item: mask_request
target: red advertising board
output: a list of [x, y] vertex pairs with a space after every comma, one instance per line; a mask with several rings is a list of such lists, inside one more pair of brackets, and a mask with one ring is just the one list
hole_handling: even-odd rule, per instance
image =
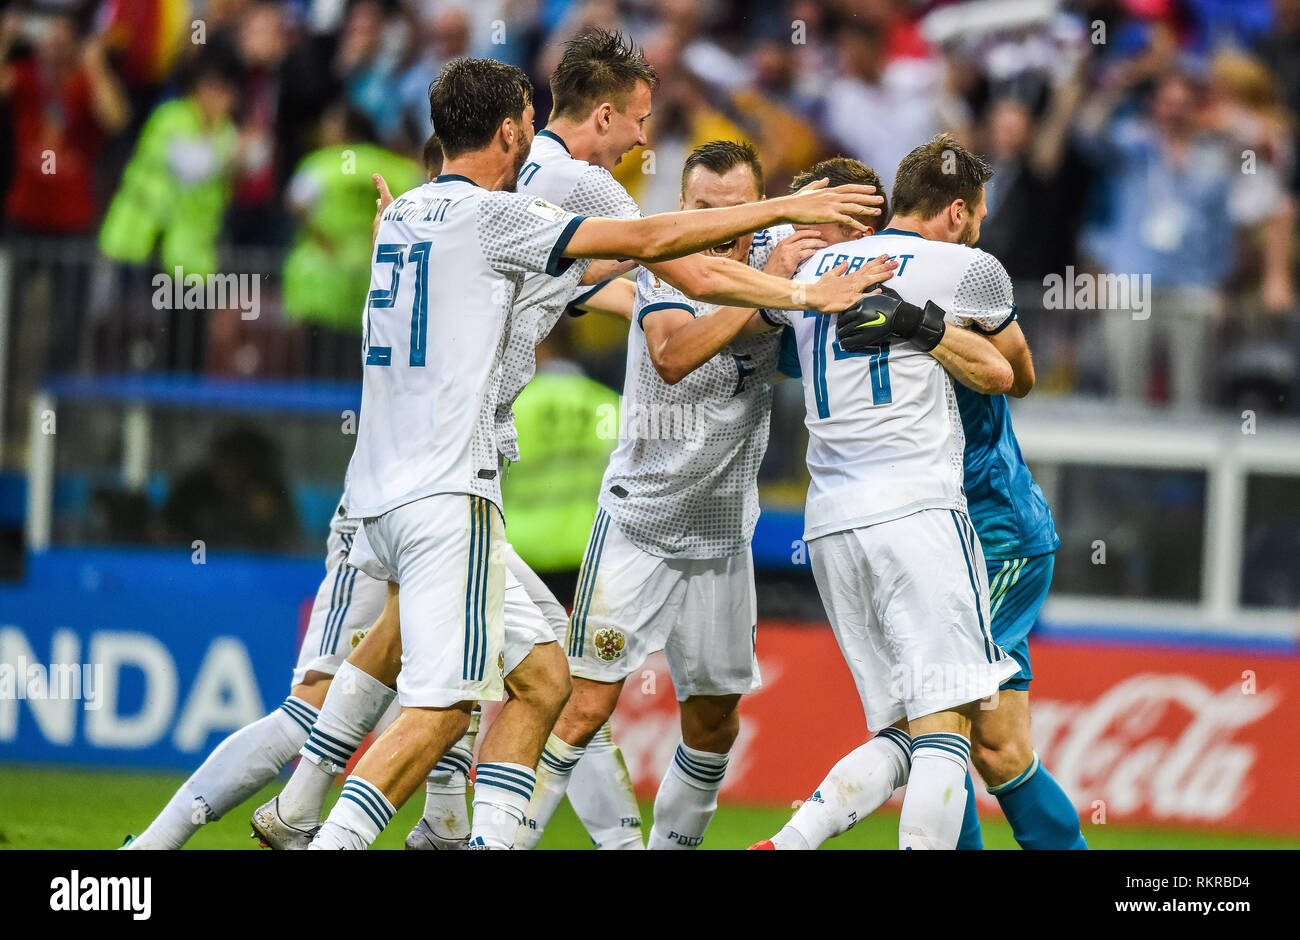
[[[1242, 831], [1300, 833], [1300, 804], [1293, 798], [1300, 771], [1294, 713], [1300, 700], [1300, 657], [1248, 652], [1040, 640], [1033, 644], [1035, 679], [1031, 687], [1035, 748], [1086, 818], [1104, 814], [1105, 821], [1214, 827]], [[742, 703], [742, 732], [734, 750], [721, 796], [736, 803], [789, 804], [805, 797], [839, 758], [862, 742], [867, 732], [858, 697], [829, 627], [764, 622], [759, 626], [757, 647], [765, 686]], [[640, 792], [652, 795], [679, 739], [675, 698], [664, 659], [658, 655], [627, 682], [614, 722], [616, 735]], [[985, 806], [994, 805], [981, 786], [978, 790]]]

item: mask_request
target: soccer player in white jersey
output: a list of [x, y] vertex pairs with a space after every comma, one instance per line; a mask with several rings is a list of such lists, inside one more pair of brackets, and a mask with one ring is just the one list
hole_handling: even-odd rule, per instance
[[[885, 293], [866, 298], [854, 311], [832, 318], [767, 310], [768, 319], [792, 327], [804, 383], [810, 481], [804, 531], [819, 592], [862, 699], [868, 728], [878, 735], [843, 760], [778, 835], [754, 848], [811, 848], [829, 836], [827, 819], [845, 829], [853, 817], [838, 811], [849, 790], [861, 790], [852, 801], [869, 812], [907, 783], [899, 831], [900, 848], [955, 848], [961, 828], [965, 781], [973, 714], [1020, 666], [993, 641], [989, 627], [988, 587], [981, 547], [967, 514], [962, 484], [964, 435], [949, 373], [981, 393], [1004, 393], [1014, 380], [1011, 367], [986, 336], [1014, 315], [1009, 280], [997, 260], [973, 247], [983, 215], [988, 166], [946, 134], [914, 150], [899, 167], [891, 226], [860, 241], [822, 225], [830, 245], [806, 261], [796, 278], [810, 278], [833, 264], [856, 266], [884, 251], [900, 264]], [[953, 237], [942, 241], [923, 238], [912, 193], [923, 191], [944, 204], [940, 219]]]
[[[613, 711], [624, 681], [655, 651], [666, 650], [680, 708], [683, 740], [658, 792], [649, 848], [692, 848], [699, 845], [713, 813], [730, 750], [739, 729], [738, 700], [760, 684], [754, 650], [755, 608], [750, 540], [757, 517], [757, 470], [766, 446], [779, 341], [772, 335], [739, 336], [755, 307], [734, 310], [694, 301], [661, 280], [649, 265], [639, 272], [636, 318], [629, 336], [625, 403], [629, 423], [602, 482], [599, 509], [583, 565], [567, 643], [575, 691], [549, 740], [538, 768], [538, 784], [516, 847], [534, 846], [565, 792], [570, 770], [583, 758], [585, 746]], [[750, 145], [716, 140], [693, 150], [684, 167], [682, 206], [692, 208], [739, 205], [761, 199], [763, 179], [758, 156]], [[736, 259], [784, 278], [818, 244], [814, 236], [781, 241], [791, 230], [780, 227], [722, 243], [710, 250], [713, 257]], [[884, 263], [864, 272], [868, 284], [888, 276]]]
[[[526, 195], [499, 191], [515, 181], [532, 139], [531, 83], [520, 69], [489, 60], [462, 59], [446, 65], [431, 90], [431, 116], [446, 156], [442, 176], [398, 198], [384, 213], [375, 250], [366, 322], [362, 413], [344, 502], [363, 522], [368, 544], [378, 565], [402, 586], [398, 603], [403, 653], [397, 691], [402, 712], [358, 764], [311, 848], [364, 848], [370, 844], [441, 756], [466, 730], [473, 701], [502, 698], [504, 542], [493, 421], [504, 321], [526, 272], [564, 273], [573, 258], [660, 259], [679, 256], [779, 221], [847, 221], [869, 206], [869, 195], [861, 186], [813, 191], [757, 205], [631, 220], [583, 218]], [[500, 791], [493, 805], [503, 819], [521, 818], [534, 784], [531, 766], [480, 761], [476, 786]]]

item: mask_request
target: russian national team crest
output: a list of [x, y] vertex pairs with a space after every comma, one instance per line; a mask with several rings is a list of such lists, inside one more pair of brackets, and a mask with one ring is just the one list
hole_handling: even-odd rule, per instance
[[623, 633], [613, 629], [601, 629], [596, 632], [593, 639], [596, 654], [602, 661], [611, 662], [622, 656], [626, 643], [626, 638]]

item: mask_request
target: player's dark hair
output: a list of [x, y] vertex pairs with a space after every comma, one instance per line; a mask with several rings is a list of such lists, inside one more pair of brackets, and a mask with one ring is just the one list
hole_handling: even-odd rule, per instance
[[492, 141], [503, 121], [509, 118], [521, 121], [525, 108], [532, 102], [533, 86], [526, 74], [519, 68], [491, 59], [458, 58], [446, 64], [429, 88], [430, 117], [446, 158], [451, 159], [465, 153], [485, 148]]
[[842, 185], [867, 185], [874, 186], [878, 195], [885, 200], [880, 207], [881, 213], [877, 216], [864, 216], [860, 219], [874, 228], [880, 228], [880, 221], [890, 218], [888, 195], [876, 171], [859, 161], [842, 156], [838, 156], [820, 162], [795, 176], [791, 183], [790, 189], [792, 193], [817, 180], [826, 179], [828, 187], [834, 187]]
[[932, 219], [958, 199], [963, 200], [973, 210], [982, 198], [984, 186], [992, 176], [992, 169], [986, 160], [962, 146], [952, 134], [943, 133], [913, 150], [900, 162], [895, 179], [893, 193], [895, 215], [915, 216], [922, 220]]
[[565, 53], [549, 79], [554, 104], [551, 116], [579, 120], [584, 119], [597, 106], [608, 101], [621, 111], [628, 97], [636, 88], [638, 82], [644, 82], [653, 90], [658, 84], [658, 77], [644, 57], [643, 51], [617, 32], [592, 27], [565, 43]]
[[686, 158], [683, 168], [681, 186], [684, 195], [687, 180], [691, 172], [697, 167], [702, 167], [721, 177], [737, 166], [746, 165], [751, 168], [759, 197], [765, 194], [764, 174], [760, 158], [754, 146], [746, 141], [713, 140], [697, 146]]
[[422, 155], [422, 163], [427, 179], [432, 180], [440, 174], [443, 163], [443, 149], [441, 143], [436, 135], [430, 135], [423, 146]]

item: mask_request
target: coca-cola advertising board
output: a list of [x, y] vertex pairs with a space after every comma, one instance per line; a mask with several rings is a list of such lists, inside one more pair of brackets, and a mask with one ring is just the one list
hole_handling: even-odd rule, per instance
[[[1274, 653], [1142, 645], [1098, 644], [1043, 638], [1032, 643], [1035, 678], [1031, 686], [1035, 746], [1040, 756], [1072, 798], [1086, 820], [1300, 834], [1300, 805], [1294, 797], [1300, 775], [1295, 710], [1300, 698], [1300, 657]], [[722, 799], [757, 804], [789, 804], [806, 797], [834, 763], [864, 740], [866, 730], [859, 699], [829, 627], [763, 622], [758, 629], [758, 653], [765, 685], [742, 703], [742, 733], [733, 751]], [[616, 736], [641, 794], [652, 795], [679, 739], [675, 698], [664, 658], [656, 656], [628, 680], [614, 722]], [[994, 800], [977, 787], [982, 803], [991, 808]]]

